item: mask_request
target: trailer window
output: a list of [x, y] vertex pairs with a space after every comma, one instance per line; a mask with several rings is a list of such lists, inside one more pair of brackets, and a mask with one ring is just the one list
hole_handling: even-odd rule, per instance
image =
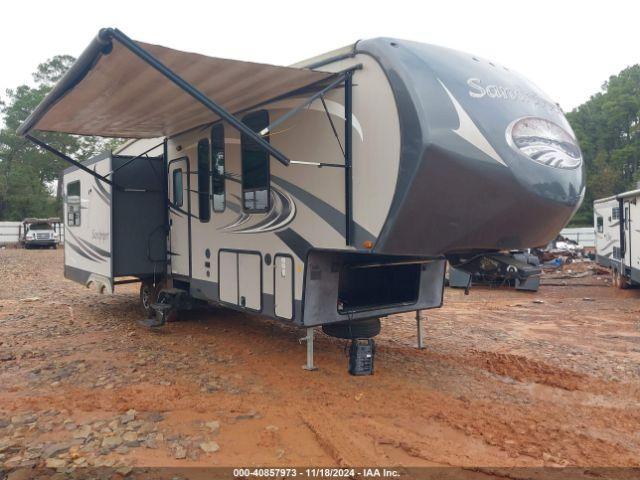
[[599, 233], [603, 233], [603, 217], [599, 216], [598, 215], [596, 220], [597, 228], [597, 232]]
[[620, 217], [620, 208], [618, 207], [613, 207], [612, 210], [612, 215], [611, 217], [613, 220], [621, 218]]
[[182, 169], [175, 169], [172, 174], [173, 194], [173, 202], [174, 206], [179, 207], [183, 206], [183, 182]]
[[80, 181], [75, 181], [67, 184], [67, 226], [79, 226], [81, 223], [81, 194]]
[[[262, 149], [251, 139], [242, 133], [241, 138], [242, 162], [242, 175], [243, 207], [245, 211], [254, 212], [263, 212], [268, 210], [270, 205], [269, 196], [270, 196], [269, 185], [270, 181], [269, 158], [269, 154]], [[243, 119], [243, 122], [257, 133], [268, 126], [269, 122], [268, 112], [263, 110], [246, 115]], [[264, 137], [265, 141], [269, 141], [269, 137]]]
[[629, 215], [629, 207], [627, 206], [624, 211], [625, 213], [624, 220], [623, 218], [625, 229], [628, 230], [629, 228], [629, 220], [630, 222]]
[[209, 179], [210, 175], [210, 169], [209, 164], [210, 160], [209, 147], [209, 142], [207, 139], [203, 139], [198, 142], [198, 192], [199, 218], [201, 222], [208, 222], [210, 218], [210, 205], [209, 201], [210, 195], [210, 183]]
[[212, 127], [211, 136], [212, 176], [211, 180], [213, 197], [212, 196], [213, 210], [216, 212], [221, 212], [225, 210], [225, 156], [224, 133], [224, 128], [222, 124], [217, 124]]

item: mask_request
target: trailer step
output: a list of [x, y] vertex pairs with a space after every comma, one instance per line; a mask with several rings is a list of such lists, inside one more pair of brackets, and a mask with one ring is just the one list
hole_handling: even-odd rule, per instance
[[151, 305], [151, 310], [155, 313], [152, 317], [139, 321], [138, 323], [149, 328], [157, 328], [162, 326], [166, 324], [167, 318], [174, 306], [169, 303], [155, 303]]

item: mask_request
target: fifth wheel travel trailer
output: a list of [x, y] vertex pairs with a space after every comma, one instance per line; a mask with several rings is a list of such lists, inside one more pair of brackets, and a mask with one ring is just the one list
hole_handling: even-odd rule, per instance
[[[308, 367], [312, 366], [313, 328], [320, 326], [327, 334], [350, 339], [369, 339], [379, 333], [381, 316], [442, 306], [445, 260], [462, 270], [484, 253], [546, 245], [568, 221], [583, 199], [584, 183], [581, 154], [574, 135], [560, 108], [529, 82], [507, 68], [475, 56], [435, 46], [387, 38], [368, 39], [287, 68], [204, 56], [131, 40], [118, 29], [103, 29], [59, 83], [21, 126], [18, 133], [74, 165], [64, 175], [66, 229], [65, 276], [81, 283], [93, 282], [109, 293], [118, 283], [140, 280], [142, 305], [158, 315], [148, 325], [160, 325], [172, 312], [202, 301], [267, 316], [307, 329]], [[36, 130], [133, 139], [160, 138], [157, 145], [145, 139], [146, 146], [103, 155], [81, 164], [37, 138]]]
[[593, 205], [596, 246], [596, 262], [612, 271], [613, 285], [619, 288], [626, 288], [630, 286], [640, 284], [640, 231], [636, 225], [640, 225], [640, 205], [638, 201], [640, 190], [633, 190], [609, 197], [595, 200]]

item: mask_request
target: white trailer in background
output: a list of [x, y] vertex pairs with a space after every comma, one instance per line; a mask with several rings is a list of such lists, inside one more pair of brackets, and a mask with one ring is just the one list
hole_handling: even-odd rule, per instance
[[594, 225], [596, 241], [596, 263], [611, 269], [613, 280], [613, 285], [622, 288], [640, 284], [640, 205], [638, 201], [640, 194], [640, 190], [634, 190], [594, 201]]

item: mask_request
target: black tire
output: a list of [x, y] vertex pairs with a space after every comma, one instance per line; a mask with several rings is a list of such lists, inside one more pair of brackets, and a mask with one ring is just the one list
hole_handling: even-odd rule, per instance
[[333, 337], [345, 339], [365, 339], [374, 337], [380, 333], [381, 327], [380, 318], [372, 318], [374, 319], [369, 319], [351, 322], [344, 322], [333, 324], [322, 325], [322, 329], [325, 334]]
[[153, 282], [150, 280], [145, 280], [141, 283], [140, 290], [140, 305], [144, 313], [146, 313], [149, 317], [154, 313], [150, 305], [157, 302], [158, 294], [160, 290], [160, 286], [159, 282], [154, 288]]

